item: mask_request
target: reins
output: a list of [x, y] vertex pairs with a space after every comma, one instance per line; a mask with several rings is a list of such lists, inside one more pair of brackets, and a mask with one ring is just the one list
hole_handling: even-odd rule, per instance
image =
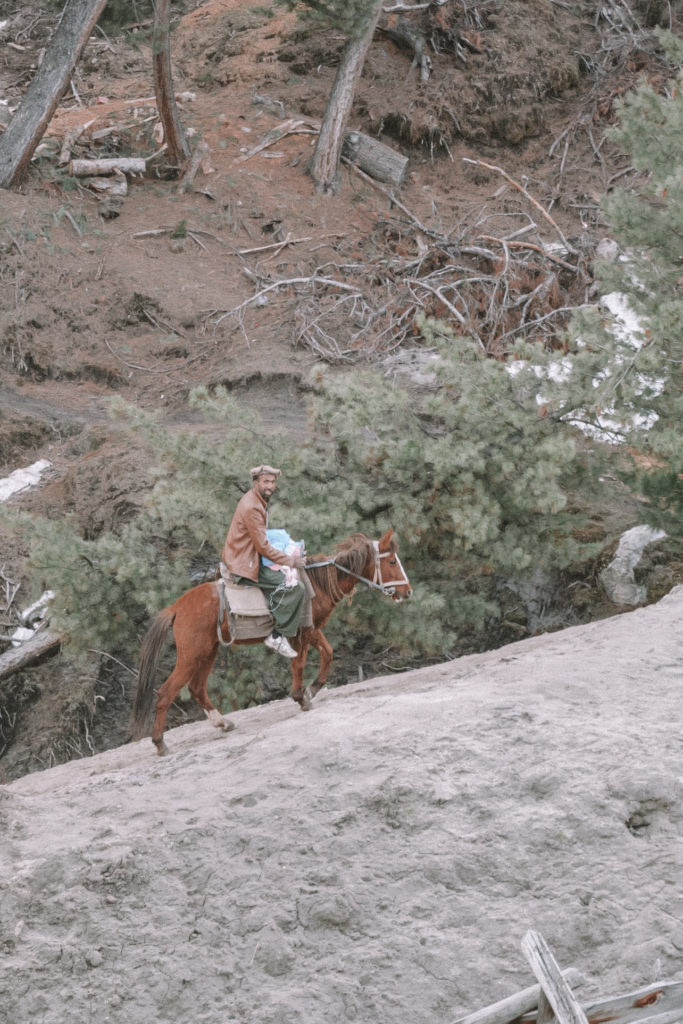
[[[306, 564], [306, 569], [334, 565], [335, 568], [352, 576], [358, 580], [388, 596], [393, 596], [398, 585], [410, 584], [398, 555], [392, 552], [379, 552], [379, 541], [372, 541], [374, 556], [374, 574], [372, 580], [353, 571], [338, 563], [335, 558], [319, 562]], [[393, 585], [389, 586], [381, 582], [380, 565], [380, 559], [391, 556], [395, 557], [403, 576], [402, 580], [392, 581]]]

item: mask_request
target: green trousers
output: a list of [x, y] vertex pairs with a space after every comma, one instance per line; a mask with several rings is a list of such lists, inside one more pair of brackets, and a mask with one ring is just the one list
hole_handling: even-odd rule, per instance
[[257, 586], [264, 592], [274, 619], [275, 630], [287, 637], [292, 637], [297, 633], [305, 592], [303, 585], [299, 581], [295, 586], [287, 588], [283, 586], [284, 575], [281, 571], [275, 570], [261, 564], [257, 583], [245, 577], [234, 576], [235, 581], [241, 585]]

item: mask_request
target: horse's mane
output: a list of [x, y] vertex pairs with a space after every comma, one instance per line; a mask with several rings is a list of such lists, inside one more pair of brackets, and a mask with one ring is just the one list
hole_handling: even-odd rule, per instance
[[[354, 533], [350, 537], [336, 545], [334, 549], [336, 562], [353, 573], [360, 575], [368, 559], [372, 542], [363, 533]], [[333, 564], [308, 568], [307, 574], [315, 586], [336, 603], [346, 596], [339, 586], [339, 574]], [[315, 563], [329, 558], [328, 554], [307, 557], [307, 562]]]
[[[334, 558], [338, 565], [348, 569], [350, 573], [361, 575], [371, 553], [372, 542], [362, 533], [358, 532], [353, 534], [345, 540], [336, 545]], [[314, 586], [335, 603], [343, 599], [346, 595], [339, 586], [340, 574], [333, 564], [318, 566], [314, 564], [329, 559], [330, 555], [307, 556], [306, 563], [312, 563], [312, 567], [307, 569], [308, 576]], [[398, 549], [396, 539], [392, 536], [390, 543], [390, 549], [392, 553], [396, 553]]]

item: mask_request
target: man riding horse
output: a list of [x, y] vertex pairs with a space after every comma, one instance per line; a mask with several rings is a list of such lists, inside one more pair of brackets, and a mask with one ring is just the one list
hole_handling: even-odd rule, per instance
[[230, 574], [234, 582], [248, 586], [258, 586], [266, 596], [274, 622], [273, 632], [264, 642], [267, 647], [289, 658], [297, 657], [288, 639], [296, 634], [306, 590], [300, 580], [287, 587], [281, 571], [264, 563], [264, 558], [278, 566], [299, 569], [305, 567], [305, 560], [299, 555], [286, 553], [269, 542], [267, 535], [269, 501], [276, 489], [281, 470], [264, 464], [251, 468], [252, 487], [239, 501], [229, 527], [221, 557], [221, 572], [224, 577]]

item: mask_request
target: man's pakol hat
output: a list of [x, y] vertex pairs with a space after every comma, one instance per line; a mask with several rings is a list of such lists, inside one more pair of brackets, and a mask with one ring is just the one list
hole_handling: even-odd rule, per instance
[[266, 474], [273, 475], [278, 478], [281, 474], [281, 470], [265, 464], [261, 465], [257, 466], [250, 469], [250, 474], [253, 481], [260, 476]]

